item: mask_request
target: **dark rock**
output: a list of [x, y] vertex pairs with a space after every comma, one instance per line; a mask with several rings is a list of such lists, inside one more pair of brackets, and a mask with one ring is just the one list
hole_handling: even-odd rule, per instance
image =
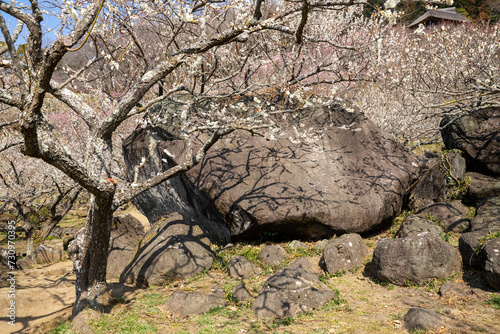
[[447, 187], [445, 174], [441, 168], [438, 160], [434, 165], [421, 176], [414, 186], [409, 199], [409, 207], [413, 210], [417, 211], [426, 206], [435, 202], [441, 202], [446, 199]]
[[438, 158], [440, 157], [439, 153], [432, 151], [428, 151], [427, 149], [424, 153], [425, 158], [428, 159], [433, 159]]
[[416, 235], [423, 232], [429, 232], [439, 237], [441, 237], [443, 230], [439, 225], [432, 221], [428, 219], [418, 215], [413, 215], [406, 218], [401, 225], [398, 231], [396, 236], [399, 238], [404, 238], [410, 236]]
[[416, 213], [422, 216], [431, 216], [440, 222], [441, 226], [447, 231], [458, 232], [463, 232], [469, 229], [470, 222], [467, 217], [468, 208], [459, 201], [453, 201], [451, 202], [439, 202], [428, 205], [421, 209]]
[[16, 263], [17, 269], [22, 270], [26, 270], [31, 268], [35, 263], [33, 259], [33, 257], [23, 257], [25, 258], [18, 259]]
[[[283, 125], [284, 137], [271, 141], [242, 131], [219, 140], [208, 153], [202, 164], [192, 169], [186, 175], [154, 188], [146, 197], [139, 199], [142, 212], [151, 211], [157, 216], [189, 206], [215, 221], [217, 211], [230, 223], [232, 234], [242, 237], [260, 236], [267, 231], [298, 238], [315, 238], [333, 235], [335, 231], [350, 232], [364, 232], [374, 230], [390, 222], [400, 211], [406, 189], [419, 171], [417, 160], [391, 137], [379, 129], [362, 113], [345, 111], [335, 106], [325, 107], [321, 106], [297, 111], [293, 120], [295, 127], [301, 121], [306, 127], [324, 131], [313, 144], [306, 141], [296, 144], [285, 138], [296, 135], [291, 126]], [[167, 168], [162, 159], [169, 161], [171, 165], [182, 162], [185, 152], [184, 142], [174, 135], [174, 130], [166, 125], [136, 130], [124, 143], [124, 154], [131, 179], [142, 158], [154, 153], [141, 169], [152, 175]], [[166, 203], [177, 197], [185, 204]], [[199, 135], [202, 143], [207, 135]], [[156, 143], [152, 151], [150, 147], [152, 141]], [[214, 206], [209, 203], [207, 196], [213, 201]], [[164, 153], [165, 148], [170, 154]]]
[[444, 324], [442, 316], [435, 312], [431, 310], [426, 309], [416, 307], [418, 308], [411, 308], [405, 316], [404, 318], [405, 328], [410, 331], [421, 330], [439, 330]]
[[466, 174], [466, 160], [457, 152], [452, 152], [445, 156], [445, 158], [449, 166], [446, 168], [449, 168], [449, 172], [452, 179], [458, 180], [460, 181], [464, 179]]
[[294, 240], [287, 246], [291, 249], [309, 249], [309, 245], [306, 244], [306, 243], [296, 240]]
[[120, 282], [134, 283], [139, 287], [146, 287], [150, 285], [163, 285], [172, 280], [193, 277], [194, 275], [210, 268], [213, 260], [214, 254], [209, 246], [210, 242], [209, 234], [204, 229], [206, 222], [195, 221], [190, 217], [174, 213], [160, 220], [151, 227], [139, 244], [137, 252], [120, 276]]
[[362, 238], [357, 234], [345, 234], [329, 242], [329, 243], [324, 250], [323, 257], [326, 268], [329, 273], [334, 274], [339, 271], [352, 269], [363, 264], [363, 260], [368, 253], [368, 250]]
[[490, 286], [495, 289], [500, 291], [500, 238], [495, 238], [497, 239], [490, 240], [485, 243], [483, 251], [485, 258], [485, 262], [484, 269], [486, 273], [486, 278]]
[[476, 216], [470, 221], [471, 232], [462, 234], [459, 240], [459, 249], [463, 259], [463, 263], [467, 265], [472, 266], [483, 271], [485, 263], [485, 253], [481, 251], [479, 241], [479, 239], [490, 234], [500, 231], [500, 197], [492, 197], [484, 200], [479, 204], [476, 210]]
[[281, 264], [284, 261], [286, 253], [285, 249], [278, 245], [267, 245], [263, 247], [259, 253], [259, 258], [262, 262], [263, 264], [268, 265], [276, 266]]
[[55, 226], [49, 235], [49, 237], [55, 237], [60, 239], [63, 238], [64, 234], [64, 230], [60, 227], [59, 226]]
[[146, 233], [146, 227], [136, 218], [129, 214], [126, 215], [114, 217], [112, 226], [108, 256], [107, 275], [108, 279], [121, 276], [120, 275], [130, 262], [136, 251], [139, 243]]
[[[217, 243], [228, 243], [230, 238], [229, 229], [225, 226], [223, 218], [212, 203], [211, 199], [197, 189], [194, 183], [183, 173], [178, 176], [170, 179], [144, 192], [133, 201], [138, 210], [148, 218], [149, 222], [155, 222], [167, 215], [177, 212], [185, 216], [195, 217], [199, 220], [212, 221], [205, 228]], [[158, 127], [149, 127], [145, 129], [140, 128], [133, 132], [123, 143], [123, 152], [129, 178], [135, 182], [143, 181], [155, 176], [160, 172], [172, 167], [177, 164], [166, 152], [167, 147], [164, 143], [169, 143], [176, 138], [162, 126]], [[145, 163], [141, 162], [144, 157], [148, 157]], [[169, 146], [168, 151], [173, 150]]]
[[469, 232], [462, 234], [459, 239], [459, 250], [462, 257], [462, 262], [466, 265], [474, 267], [478, 269], [484, 269], [484, 258], [480, 251], [479, 246], [480, 248], [479, 239], [489, 233], [484, 231], [478, 230], [480, 231]]
[[324, 249], [328, 244], [331, 241], [327, 239], [325, 239], [318, 241], [314, 246], [314, 248], [320, 249]]
[[235, 256], [229, 261], [228, 268], [228, 276], [235, 278], [248, 278], [258, 274], [262, 271], [259, 268], [252, 264], [252, 262], [242, 256]]
[[72, 323], [72, 329], [75, 333], [82, 334], [94, 334], [94, 332], [91, 328], [90, 323], [98, 319], [99, 317], [99, 313], [94, 311], [90, 309], [87, 309], [81, 312], [80, 312], [73, 318]]
[[460, 256], [454, 247], [443, 241], [440, 237], [428, 232], [422, 232], [422, 233], [404, 238], [390, 239], [380, 239], [373, 254], [372, 267], [373, 274], [382, 281], [388, 281], [397, 285], [403, 285], [408, 282], [413, 283], [420, 284], [432, 278], [443, 278], [460, 271], [461, 265]]
[[500, 231], [500, 197], [492, 197], [484, 200], [479, 204], [476, 210], [476, 216], [472, 220], [470, 224], [471, 226], [471, 231], [479, 231], [479, 230], [491, 232], [495, 232]]
[[232, 293], [233, 297], [237, 298], [238, 301], [245, 301], [249, 299], [252, 299], [253, 297], [244, 284], [239, 284], [232, 289]]
[[320, 262], [321, 258], [318, 256], [314, 257], [302, 257], [292, 262], [292, 263], [287, 267], [292, 269], [296, 268], [303, 269], [309, 272], [319, 275], [324, 273], [320, 266]]
[[472, 173], [467, 173], [467, 176], [470, 180], [470, 184], [468, 188], [467, 197], [468, 202], [472, 204], [472, 205], [476, 205], [483, 200], [488, 197], [496, 197], [500, 196], [500, 179], [491, 177], [489, 176], [471, 172]]
[[489, 292], [479, 288], [472, 288], [471, 291], [472, 294], [477, 297], [484, 300], [490, 296], [490, 294]]
[[227, 304], [224, 293], [219, 291], [211, 294], [206, 294], [198, 292], [176, 291], [175, 290], [164, 305], [164, 309], [169, 312], [171, 312], [181, 317], [184, 317], [188, 315], [196, 315], [209, 312], [211, 308], [218, 307], [222, 307]]
[[459, 297], [465, 298], [472, 295], [470, 288], [469, 288], [462, 283], [447, 281], [441, 285], [439, 292], [439, 295], [444, 298]]
[[500, 108], [486, 108], [472, 111], [457, 118], [453, 116], [446, 117], [442, 120], [440, 125], [442, 128], [441, 132], [444, 143], [447, 149], [458, 149], [464, 152], [464, 156], [467, 161], [467, 165], [469, 170], [493, 176], [500, 176]]
[[52, 247], [44, 245], [40, 245], [40, 246], [36, 248], [31, 256], [33, 260], [33, 264], [50, 264], [55, 263], [61, 261], [65, 259], [65, 255], [63, 251], [59, 249], [56, 249]]
[[301, 268], [284, 268], [276, 273], [266, 281], [258, 297], [254, 300], [252, 309], [258, 317], [276, 317], [295, 316], [296, 314], [320, 308], [335, 296], [334, 292], [321, 283], [317, 275]]

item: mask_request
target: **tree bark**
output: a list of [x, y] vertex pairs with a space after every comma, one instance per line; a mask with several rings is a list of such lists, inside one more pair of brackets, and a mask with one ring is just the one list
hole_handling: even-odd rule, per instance
[[106, 193], [97, 195], [91, 195], [89, 212], [85, 228], [79, 231], [75, 239], [70, 245], [68, 251], [73, 262], [76, 274], [76, 300], [73, 309], [73, 316], [75, 316], [87, 307], [103, 312], [107, 311], [113, 300], [109, 294], [106, 284], [107, 255], [109, 246], [109, 242], [112, 223], [112, 204], [113, 194]]
[[34, 242], [33, 241], [33, 228], [30, 226], [25, 228], [25, 237], [27, 245], [26, 246], [26, 257], [28, 257], [32, 255], [33, 251], [33, 246]]

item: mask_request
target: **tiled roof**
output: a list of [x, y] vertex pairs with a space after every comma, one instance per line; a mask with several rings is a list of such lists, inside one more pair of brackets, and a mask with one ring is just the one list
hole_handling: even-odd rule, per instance
[[456, 11], [455, 7], [451, 7], [447, 8], [434, 10], [430, 10], [410, 24], [409, 27], [417, 26], [421, 23], [424, 23], [430, 19], [439, 19], [451, 21], [466, 22], [470, 21], [466, 17]]

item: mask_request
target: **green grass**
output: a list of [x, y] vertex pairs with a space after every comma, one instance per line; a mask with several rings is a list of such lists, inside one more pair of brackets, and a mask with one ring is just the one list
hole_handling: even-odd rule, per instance
[[262, 249], [263, 245], [260, 246], [252, 244], [248, 244], [240, 243], [231, 248], [219, 251], [213, 261], [212, 266], [212, 270], [218, 270], [226, 272], [228, 267], [229, 262], [233, 257], [238, 256], [243, 256], [249, 260], [256, 265], [261, 265], [260, 260], [258, 256], [261, 249]]
[[329, 302], [324, 305], [322, 309], [326, 311], [337, 311], [341, 310], [347, 305], [348, 301], [344, 298], [342, 296], [339, 290], [337, 289], [332, 289], [333, 293], [334, 291], [334, 296]]
[[71, 321], [66, 321], [61, 323], [51, 331], [47, 334], [73, 334], [74, 332], [72, 329], [72, 325]]
[[498, 231], [494, 233], [490, 232], [489, 234], [482, 237], [478, 239], [478, 245], [475, 251], [478, 254], [484, 247], [487, 242], [494, 239], [500, 238], [500, 231]]
[[292, 249], [288, 247], [284, 247], [287, 253], [285, 263], [288, 264], [299, 258], [304, 257], [312, 257], [319, 256], [323, 254], [323, 250], [318, 248], [313, 247], [307, 248], [296, 248]]
[[110, 315], [107, 314], [103, 315], [97, 320], [89, 322], [95, 333], [139, 334], [146, 334], [159, 332], [156, 326], [141, 319], [138, 314], [130, 312], [120, 312]]
[[381, 281], [380, 284], [381, 286], [385, 287], [389, 290], [393, 290], [395, 287], [395, 285], [387, 281]]
[[500, 309], [500, 295], [494, 295], [486, 302], [487, 304], [492, 306], [497, 309]]

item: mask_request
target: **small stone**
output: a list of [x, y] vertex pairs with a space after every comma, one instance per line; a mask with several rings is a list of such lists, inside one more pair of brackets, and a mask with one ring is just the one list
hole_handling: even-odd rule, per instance
[[405, 328], [410, 331], [419, 330], [437, 330], [441, 328], [444, 324], [442, 316], [437, 313], [433, 311], [422, 308], [411, 308], [405, 316], [404, 319], [405, 324]]
[[278, 245], [265, 245], [261, 250], [259, 254], [259, 257], [263, 264], [267, 265], [271, 265], [275, 266], [280, 264], [284, 261], [286, 253], [285, 249]]
[[249, 299], [252, 299], [253, 297], [244, 284], [239, 284], [233, 288], [232, 291], [232, 295], [240, 301], [245, 301]]
[[297, 240], [294, 240], [287, 246], [291, 249], [308, 249], [309, 247], [310, 246], [305, 243]]
[[229, 261], [228, 268], [228, 276], [235, 278], [248, 278], [255, 275], [260, 273], [261, 271], [259, 268], [252, 264], [249, 260], [242, 256], [235, 256]]

